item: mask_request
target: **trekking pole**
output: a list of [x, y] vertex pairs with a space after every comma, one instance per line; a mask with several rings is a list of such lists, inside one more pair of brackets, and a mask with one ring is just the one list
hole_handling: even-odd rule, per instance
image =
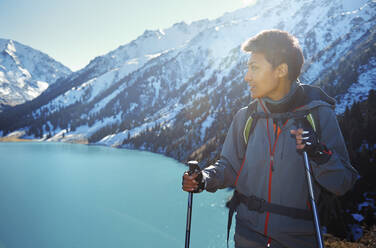
[[[188, 199], [187, 219], [186, 228], [185, 247], [185, 248], [189, 248], [190, 240], [191, 221], [192, 212], [193, 196], [193, 192], [189, 192]], [[197, 161], [189, 161], [188, 163], [189, 169], [188, 174], [191, 175], [195, 173], [196, 172], [200, 172], [200, 169]]]
[[314, 224], [315, 226], [317, 243], [319, 248], [324, 248], [324, 246], [322, 236], [320, 226], [318, 215], [316, 205], [314, 197], [314, 193], [312, 184], [312, 180], [310, 172], [310, 166], [307, 153], [306, 151], [303, 151], [303, 155], [305, 164], [305, 166], [307, 181], [309, 192], [310, 200], [312, 208], [314, 220]]

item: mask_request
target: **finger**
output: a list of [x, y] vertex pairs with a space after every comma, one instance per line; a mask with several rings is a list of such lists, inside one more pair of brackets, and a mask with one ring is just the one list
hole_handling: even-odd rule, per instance
[[187, 187], [183, 186], [182, 188], [184, 191], [191, 192], [196, 190], [196, 187]]
[[296, 144], [303, 144], [303, 140], [301, 136], [297, 136], [296, 139]]
[[196, 178], [198, 175], [199, 174], [195, 173], [191, 175], [190, 176], [188, 172], [185, 172], [183, 178], [188, 180], [192, 180]]
[[187, 173], [186, 172], [183, 176], [183, 181], [187, 181], [192, 180], [191, 176]]
[[303, 140], [303, 136], [301, 135], [296, 135], [296, 139]]
[[183, 186], [184, 187], [194, 188], [198, 186], [198, 184], [192, 183], [186, 182], [188, 183], [184, 183]]
[[187, 188], [183, 187], [183, 189], [182, 187], [183, 191], [190, 192], [192, 192], [191, 188]]
[[301, 129], [295, 130], [290, 130], [290, 133], [297, 136], [298, 135], [302, 135], [303, 133], [303, 129], [299, 128]]
[[192, 191], [192, 189], [191, 191], [192, 187], [186, 187], [184, 186], [182, 187], [183, 191], [187, 191], [188, 192]]
[[196, 180], [192, 179], [188, 179], [190, 178], [186, 179], [183, 179], [183, 185], [187, 185], [194, 186], [198, 185], [198, 182]]

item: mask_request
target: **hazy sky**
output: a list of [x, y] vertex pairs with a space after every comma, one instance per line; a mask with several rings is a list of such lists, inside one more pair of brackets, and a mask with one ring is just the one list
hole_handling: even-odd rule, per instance
[[44, 52], [75, 71], [82, 68], [97, 56], [105, 54], [135, 39], [147, 29], [151, 30], [167, 28], [178, 22], [183, 21], [187, 23], [205, 18], [214, 19], [225, 13], [241, 8], [249, 4], [250, 0], [137, 0], [41, 0], [0, 0], [0, 38], [12, 39]]

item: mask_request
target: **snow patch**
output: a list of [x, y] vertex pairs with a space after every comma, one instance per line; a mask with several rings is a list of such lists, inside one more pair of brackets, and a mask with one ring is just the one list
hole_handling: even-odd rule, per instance
[[146, 55], [144, 56], [147, 57], [148, 60], [153, 59], [158, 57], [163, 53], [158, 53], [154, 54]]
[[26, 133], [26, 131], [24, 130], [19, 130], [12, 132], [5, 136], [8, 137], [14, 137], [19, 138], [25, 135]]
[[357, 224], [352, 224], [354, 225], [350, 225], [351, 232], [353, 236], [355, 241], [356, 241], [362, 237], [363, 235], [363, 231], [361, 227]]
[[7, 51], [11, 52], [12, 53], [16, 52], [16, 50], [13, 40], [9, 40], [9, 42], [7, 46]]
[[353, 214], [352, 213], [353, 218], [359, 222], [363, 221], [364, 219], [364, 217], [360, 214], [355, 214], [357, 213]]
[[201, 140], [204, 140], [205, 135], [206, 131], [206, 129], [211, 127], [212, 123], [216, 120], [215, 119], [212, 115], [208, 115], [206, 119], [202, 122], [201, 127], [200, 134], [201, 132]]
[[30, 79], [31, 77], [31, 75], [28, 70], [23, 68], [19, 66], [18, 67], [18, 68], [26, 78], [26, 79]]
[[370, 61], [368, 68], [361, 67], [360, 70], [364, 71], [358, 76], [358, 81], [354, 83], [348, 88], [347, 93], [340, 97], [339, 103], [336, 107], [336, 114], [342, 114], [346, 110], [346, 106], [351, 106], [355, 101], [366, 100], [368, 96], [369, 91], [372, 89], [376, 89], [376, 57], [373, 57]]
[[138, 106], [140, 105], [138, 104], [133, 102], [131, 103], [130, 104], [129, 112], [131, 112]]
[[8, 88], [3, 87], [5, 88], [0, 88], [0, 94], [7, 95], [11, 94], [10, 93], [10, 89]]
[[371, 207], [372, 209], [376, 209], [375, 203], [373, 199], [371, 198], [367, 198], [366, 196], [366, 201], [359, 204], [358, 207], [358, 211], [360, 211], [363, 209], [361, 208]]

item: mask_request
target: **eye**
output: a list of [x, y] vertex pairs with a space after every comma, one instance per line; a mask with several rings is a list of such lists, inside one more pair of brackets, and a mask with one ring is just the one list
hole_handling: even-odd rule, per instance
[[258, 67], [254, 65], [252, 65], [251, 68], [252, 71], [254, 71], [258, 69]]

